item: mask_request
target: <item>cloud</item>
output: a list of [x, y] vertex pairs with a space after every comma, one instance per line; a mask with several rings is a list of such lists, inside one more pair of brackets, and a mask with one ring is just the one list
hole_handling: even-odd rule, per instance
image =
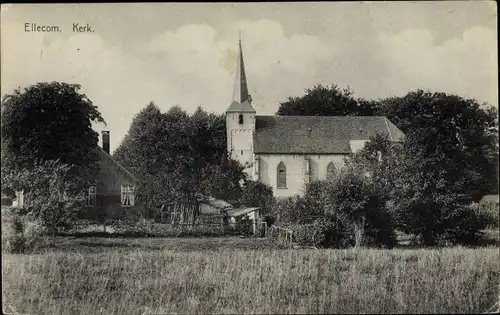
[[426, 29], [412, 29], [390, 36], [379, 36], [376, 40], [376, 49], [383, 66], [380, 72], [386, 75], [384, 79], [388, 83], [384, 85], [385, 93], [403, 94], [410, 90], [420, 88], [459, 94], [465, 97], [477, 98], [480, 102], [486, 101], [497, 107], [497, 54], [496, 33], [490, 29], [482, 27], [472, 27], [464, 32], [460, 38], [452, 38], [445, 41], [440, 44], [436, 44], [430, 31]]
[[177, 104], [191, 112], [200, 104], [208, 111], [224, 112], [231, 102], [238, 40], [238, 29], [242, 32], [244, 57], [250, 91], [258, 114], [274, 114], [281, 101], [292, 95], [302, 95], [305, 89], [319, 83], [327, 84], [350, 85], [358, 96], [374, 98], [405, 94], [410, 90], [422, 88], [453, 93], [496, 104], [497, 97], [496, 42], [496, 32], [479, 26], [468, 29], [460, 36], [437, 44], [431, 32], [424, 28], [404, 30], [398, 33], [381, 34], [365, 40], [359, 45], [342, 44], [337, 38], [288, 32], [281, 23], [271, 19], [249, 20], [244, 19], [217, 29], [207, 24], [186, 24], [174, 29], [168, 29], [130, 44], [133, 48], [125, 51], [122, 47], [111, 45], [96, 33], [87, 34], [45, 33], [24, 33], [22, 23], [2, 24], [2, 94], [9, 93], [18, 86], [24, 87], [37, 82], [54, 80], [81, 84], [84, 92], [99, 107], [111, 131], [111, 149], [116, 148], [128, 129], [134, 115], [152, 101], [165, 110]]

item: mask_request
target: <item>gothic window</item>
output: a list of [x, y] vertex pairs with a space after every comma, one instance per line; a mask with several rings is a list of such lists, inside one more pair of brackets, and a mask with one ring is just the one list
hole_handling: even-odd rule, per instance
[[330, 162], [327, 167], [327, 174], [326, 176], [327, 180], [332, 180], [334, 178], [336, 171], [336, 170], [335, 166], [333, 162]]
[[96, 186], [90, 186], [87, 191], [86, 198], [86, 205], [91, 206], [95, 205], [96, 203]]
[[240, 114], [239, 117], [239, 124], [243, 124], [244, 122], [243, 118], [243, 114]]
[[259, 178], [259, 167], [260, 169], [259, 162], [259, 158], [255, 158], [254, 163], [254, 173], [256, 176], [258, 180]]
[[284, 163], [282, 162], [280, 162], [277, 167], [277, 188], [286, 188], [286, 167]]
[[122, 185], [121, 188], [121, 205], [125, 207], [132, 206], [134, 206], [135, 202], [135, 190], [134, 186], [130, 185]]

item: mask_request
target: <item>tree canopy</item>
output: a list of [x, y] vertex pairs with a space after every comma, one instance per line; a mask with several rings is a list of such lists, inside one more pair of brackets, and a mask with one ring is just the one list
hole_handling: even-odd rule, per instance
[[432, 167], [440, 169], [447, 174], [447, 179], [465, 199], [478, 201], [483, 195], [498, 192], [498, 111], [490, 106], [482, 106], [475, 100], [444, 93], [419, 90], [413, 91], [401, 97], [392, 97], [376, 100], [367, 100], [360, 98], [354, 98], [353, 93], [349, 88], [342, 90], [335, 85], [330, 86], [317, 85], [307, 90], [303, 97], [289, 97], [286, 101], [281, 103], [277, 115], [332, 116], [336, 115], [343, 116], [372, 115], [385, 116], [410, 138], [415, 149], [423, 152], [425, 157], [433, 161]]
[[172, 107], [164, 114], [154, 103], [150, 103], [134, 117], [128, 133], [114, 153], [114, 158], [132, 171], [140, 180], [139, 194], [147, 204], [148, 208], [159, 208], [162, 203], [168, 202], [185, 198], [189, 199], [208, 196], [225, 199], [229, 201], [237, 200], [241, 194], [240, 181], [245, 179], [242, 166], [236, 161], [228, 159], [226, 149], [225, 119], [223, 115], [217, 115], [205, 112], [200, 106], [191, 116], [177, 106]]
[[374, 107], [371, 102], [354, 98], [353, 92], [350, 88], [340, 89], [336, 84], [329, 87], [319, 84], [311, 88], [307, 88], [304, 95], [300, 97], [293, 96], [288, 97], [286, 101], [282, 102], [276, 114], [281, 115], [317, 116], [370, 116], [374, 114]]
[[2, 102], [1, 126], [2, 130], [2, 168], [11, 168], [16, 169], [31, 168], [36, 162], [58, 160], [63, 164], [74, 166], [72, 173], [82, 179], [91, 180], [97, 173], [98, 167], [97, 163], [98, 159], [97, 151], [98, 135], [92, 128], [92, 122], [105, 122], [97, 108], [87, 96], [79, 92], [81, 85], [55, 82], [32, 85], [23, 90], [17, 89], [11, 94], [5, 95]]
[[497, 192], [498, 156], [498, 120], [496, 110], [492, 107], [481, 107], [477, 101], [443, 93], [432, 93], [428, 91], [418, 90], [409, 93], [403, 97], [388, 98], [380, 101], [379, 114], [385, 116], [394, 123], [406, 134], [408, 142], [407, 149], [414, 151], [415, 155], [421, 157], [423, 164], [428, 163], [428, 172], [439, 171], [443, 179], [449, 183], [450, 190], [469, 200], [478, 200], [485, 194]]

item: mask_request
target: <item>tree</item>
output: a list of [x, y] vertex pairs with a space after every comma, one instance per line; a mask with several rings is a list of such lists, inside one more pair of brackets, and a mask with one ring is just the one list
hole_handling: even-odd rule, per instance
[[82, 192], [70, 174], [71, 166], [63, 164], [56, 160], [50, 160], [41, 162], [35, 162], [32, 167], [19, 170], [2, 170], [2, 184], [7, 186], [10, 190], [15, 191], [23, 190], [25, 203], [20, 215], [25, 216], [32, 221], [40, 221], [47, 230], [53, 234], [59, 229], [70, 226], [75, 219], [78, 211], [83, 205], [84, 197]]
[[271, 187], [263, 183], [258, 181], [248, 180], [244, 185], [242, 194], [241, 199], [241, 204], [252, 207], [259, 207], [263, 216], [270, 214], [272, 209], [274, 205], [274, 201], [273, 191]]
[[403, 97], [388, 98], [380, 101], [378, 114], [385, 116], [399, 127], [412, 141], [406, 146], [417, 152], [421, 152], [420, 156], [429, 163], [429, 168], [434, 168], [441, 171], [441, 178], [449, 183], [448, 191], [461, 196], [463, 205], [473, 200], [477, 201], [485, 194], [498, 192], [498, 121], [496, 109], [486, 106], [481, 107], [477, 101], [443, 93], [432, 93], [428, 91], [419, 90], [409, 93]]
[[180, 176], [180, 172], [177, 168], [169, 167], [174, 162], [166, 142], [171, 139], [168, 133], [166, 117], [162, 114], [157, 106], [151, 102], [133, 118], [131, 125], [128, 132], [114, 153], [114, 158], [132, 172], [139, 180], [137, 190], [137, 199], [145, 205], [146, 209], [159, 208], [161, 204], [174, 198], [175, 192], [175, 177]]
[[368, 245], [367, 236], [371, 237], [373, 243], [392, 247], [395, 243], [395, 236], [391, 218], [386, 208], [384, 192], [379, 190], [373, 176], [367, 176], [362, 169], [357, 168], [354, 163], [346, 163], [346, 166], [324, 188], [322, 198], [326, 214], [335, 220], [339, 220], [342, 226], [347, 227], [352, 227], [356, 247]]
[[3, 99], [1, 120], [2, 134], [2, 168], [21, 169], [33, 167], [37, 161], [59, 160], [62, 164], [75, 165], [71, 172], [75, 178], [80, 178], [83, 182], [93, 180], [98, 171], [98, 153], [97, 149], [98, 135], [92, 128], [91, 122], [105, 123], [98, 109], [85, 95], [80, 93], [80, 85], [53, 82], [51, 83], [40, 83], [30, 86], [22, 91], [18, 89], [12, 94], [5, 95]]
[[414, 144], [411, 134], [401, 146], [394, 146], [389, 157], [391, 166], [387, 173], [392, 182], [390, 194], [392, 212], [397, 223], [398, 228], [404, 232], [418, 236], [425, 245], [430, 246], [435, 244], [440, 240], [449, 240], [455, 243], [462, 243], [473, 242], [477, 239], [479, 231], [485, 227], [485, 223], [475, 214], [469, 203], [464, 202], [464, 193], [461, 189], [461, 183], [457, 183], [454, 176], [449, 176], [448, 173], [455, 171], [441, 166], [443, 157], [437, 157], [431, 154], [427, 155], [422, 151], [420, 146]]
[[139, 180], [138, 198], [144, 202], [149, 209], [160, 208], [163, 203], [184, 199], [191, 200], [208, 196], [230, 200], [238, 200], [241, 196], [242, 189], [238, 182], [245, 180], [243, 168], [238, 162], [228, 158], [226, 149], [225, 121], [224, 116], [205, 112], [200, 106], [193, 115], [189, 115], [178, 106], [174, 106], [167, 113], [162, 113], [154, 103], [150, 103], [147, 107], [140, 111], [134, 118], [128, 133], [114, 154], [114, 158], [132, 171]]
[[289, 115], [312, 116], [370, 116], [374, 114], [374, 107], [377, 103], [354, 98], [352, 91], [348, 88], [341, 90], [336, 84], [329, 87], [320, 84], [305, 90], [305, 95], [301, 97], [288, 97], [288, 99], [280, 104], [277, 115]]
[[425, 155], [416, 143], [416, 138], [411, 134], [401, 143], [390, 142], [386, 137], [380, 136], [373, 137], [362, 150], [353, 155], [349, 163], [353, 164], [362, 174], [369, 174], [375, 188], [384, 200], [390, 215], [390, 220], [394, 220], [397, 228], [402, 231], [419, 237], [425, 245], [434, 245], [437, 241], [446, 239], [455, 243], [461, 243], [474, 242], [477, 238], [479, 230], [483, 228], [485, 222], [479, 213], [475, 213], [467, 204], [462, 204], [463, 196], [454, 190], [454, 184], [446, 175], [447, 170], [439, 167], [440, 160], [430, 155]]

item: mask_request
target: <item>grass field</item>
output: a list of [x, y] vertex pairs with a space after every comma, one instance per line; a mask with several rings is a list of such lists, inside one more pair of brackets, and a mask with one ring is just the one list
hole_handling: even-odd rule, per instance
[[403, 249], [389, 250], [364, 249], [360, 250], [278, 250], [264, 240], [231, 238], [175, 239], [57, 238], [55, 248], [40, 254], [28, 255], [2, 255], [2, 296], [4, 313], [15, 311], [24, 314], [181, 314], [318, 313], [479, 313], [488, 311], [499, 299], [500, 256], [497, 247], [471, 249], [461, 248], [407, 250]]

